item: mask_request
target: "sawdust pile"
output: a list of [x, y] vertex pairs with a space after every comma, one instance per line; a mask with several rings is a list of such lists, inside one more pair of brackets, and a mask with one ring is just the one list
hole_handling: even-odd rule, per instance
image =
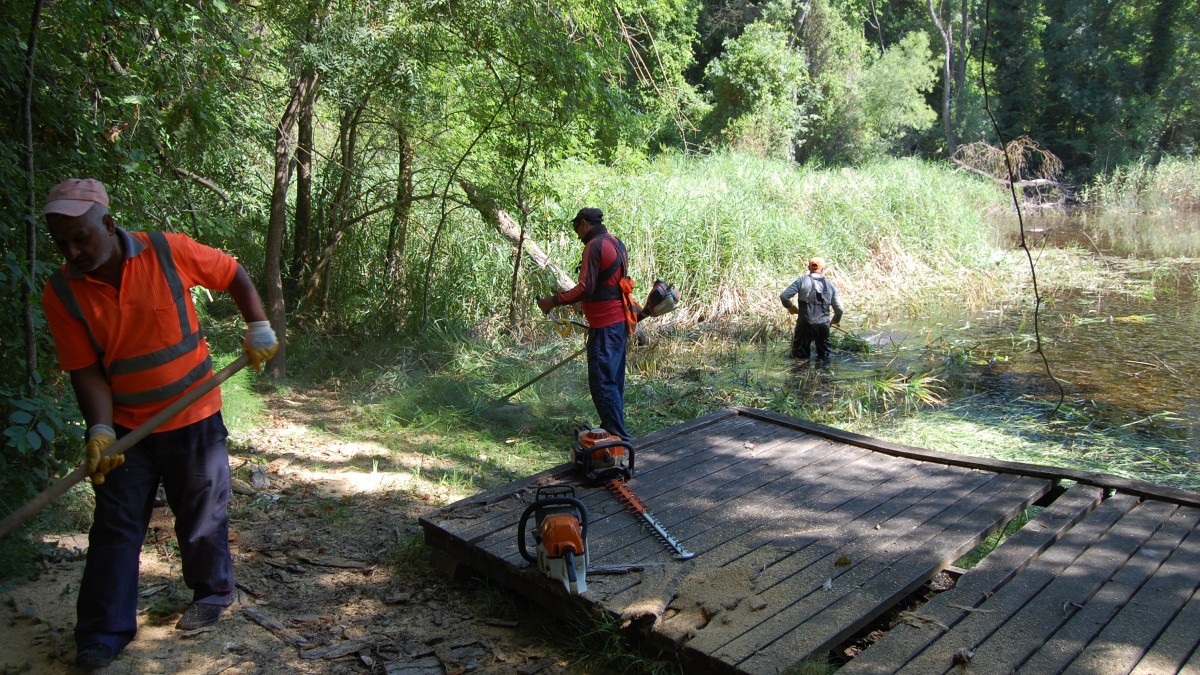
[[704, 635], [722, 643], [738, 636], [762, 620], [761, 610], [767, 608], [767, 602], [756, 592], [755, 579], [762, 568], [753, 561], [712, 569], [695, 569], [690, 566], [682, 566], [670, 572], [647, 573], [634, 598], [625, 605], [621, 615], [627, 622], [653, 618], [653, 632], [681, 646], [703, 631]]

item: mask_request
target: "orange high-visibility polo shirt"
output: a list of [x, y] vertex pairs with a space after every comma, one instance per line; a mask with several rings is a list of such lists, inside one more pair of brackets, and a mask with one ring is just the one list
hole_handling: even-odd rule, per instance
[[[41, 298], [63, 370], [74, 371], [93, 365], [100, 358], [96, 346], [104, 354], [101, 363], [114, 393], [114, 424], [133, 429], [212, 376], [208, 346], [201, 334], [194, 347], [164, 363], [131, 371], [120, 366], [185, 342], [182, 317], [159, 259], [146, 233], [132, 233], [116, 228], [125, 256], [120, 290], [88, 276], [66, 264], [61, 269], [87, 324], [75, 319], [48, 282]], [[190, 290], [194, 285], [224, 292], [232, 282], [239, 266], [235, 258], [181, 234], [163, 233], [183, 288], [183, 304], [191, 333], [199, 332], [199, 323]], [[219, 386], [156, 429], [160, 432], [179, 428], [211, 416], [222, 408]], [[180, 392], [162, 395], [193, 370], [204, 374]], [[88, 333], [89, 327], [95, 338], [95, 347]], [[139, 402], [120, 402], [123, 397]]]

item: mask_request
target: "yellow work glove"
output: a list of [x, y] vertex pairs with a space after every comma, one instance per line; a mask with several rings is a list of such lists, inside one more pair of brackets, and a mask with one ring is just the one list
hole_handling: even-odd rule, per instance
[[94, 485], [102, 485], [105, 481], [105, 475], [125, 462], [124, 454], [116, 454], [102, 458], [102, 454], [116, 442], [115, 431], [108, 425], [99, 424], [88, 428], [87, 435], [86, 455], [88, 466], [88, 474]]
[[248, 322], [248, 329], [244, 339], [244, 350], [249, 359], [249, 365], [260, 375], [263, 369], [263, 364], [274, 356], [278, 349], [278, 342], [275, 334], [268, 321]]
[[793, 315], [797, 315], [799, 312], [798, 307], [794, 306], [790, 306], [789, 308], [788, 306], [788, 312]]

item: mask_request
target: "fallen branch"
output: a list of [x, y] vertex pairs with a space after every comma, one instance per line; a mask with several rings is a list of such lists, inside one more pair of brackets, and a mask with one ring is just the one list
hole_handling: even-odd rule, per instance
[[474, 186], [465, 181], [460, 181], [460, 185], [466, 194], [470, 203], [480, 214], [485, 221], [510, 242], [514, 248], [520, 246], [523, 253], [540, 269], [546, 269], [553, 275], [554, 291], [561, 292], [574, 287], [575, 281], [568, 275], [534, 242], [527, 237], [522, 239], [519, 225], [512, 217], [486, 197]]
[[210, 180], [179, 167], [171, 167], [174, 173], [181, 177], [189, 180], [213, 192], [225, 202], [228, 203], [230, 198], [227, 192]]
[[[1004, 187], [1008, 187], [1010, 182], [1006, 179], [997, 177], [985, 171], [969, 165], [956, 158], [951, 157], [950, 161], [963, 169], [981, 176], [988, 178], [997, 184]], [[1061, 183], [1053, 180], [1043, 178], [1033, 179], [1019, 180], [1014, 183], [1013, 187], [1020, 189], [1027, 187], [1051, 187], [1065, 191]]]
[[296, 557], [300, 560], [316, 566], [346, 569], [353, 569], [366, 570], [373, 569], [374, 566], [363, 561], [353, 560], [336, 556], [309, 554], [300, 553]]
[[302, 650], [309, 649], [312, 645], [303, 637], [285, 627], [273, 618], [254, 606], [245, 606], [242, 611], [245, 616], [271, 632], [284, 641]]
[[313, 649], [303, 650], [299, 653], [302, 659], [323, 659], [330, 660], [357, 653], [365, 649], [369, 649], [375, 646], [373, 641], [365, 639], [356, 639], [339, 642]]

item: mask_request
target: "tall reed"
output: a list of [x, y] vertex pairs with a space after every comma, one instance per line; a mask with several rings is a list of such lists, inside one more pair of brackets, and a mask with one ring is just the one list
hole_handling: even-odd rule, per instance
[[1167, 158], [1155, 165], [1151, 165], [1141, 162], [1116, 168], [1112, 172], [1100, 176], [1082, 193], [1086, 203], [1107, 210], [1131, 211], [1135, 212], [1190, 211], [1200, 210], [1200, 159]]
[[[644, 284], [656, 278], [668, 279], [684, 294], [684, 309], [675, 318], [688, 321], [732, 318], [750, 309], [761, 310], [778, 307], [777, 294], [802, 272], [809, 256], [821, 255], [829, 262], [829, 275], [842, 287], [912, 285], [914, 275], [949, 275], [986, 266], [993, 248], [983, 214], [1004, 204], [1004, 196], [990, 184], [952, 169], [911, 159], [887, 160], [855, 169], [823, 170], [730, 154], [697, 159], [668, 154], [631, 173], [590, 165], [573, 165], [561, 174], [557, 192], [575, 200], [558, 208], [564, 220], [579, 206], [598, 206], [606, 212], [606, 225], [628, 246], [633, 278]], [[547, 245], [556, 259], [569, 261], [578, 255], [578, 245], [561, 226], [561, 234]]]

